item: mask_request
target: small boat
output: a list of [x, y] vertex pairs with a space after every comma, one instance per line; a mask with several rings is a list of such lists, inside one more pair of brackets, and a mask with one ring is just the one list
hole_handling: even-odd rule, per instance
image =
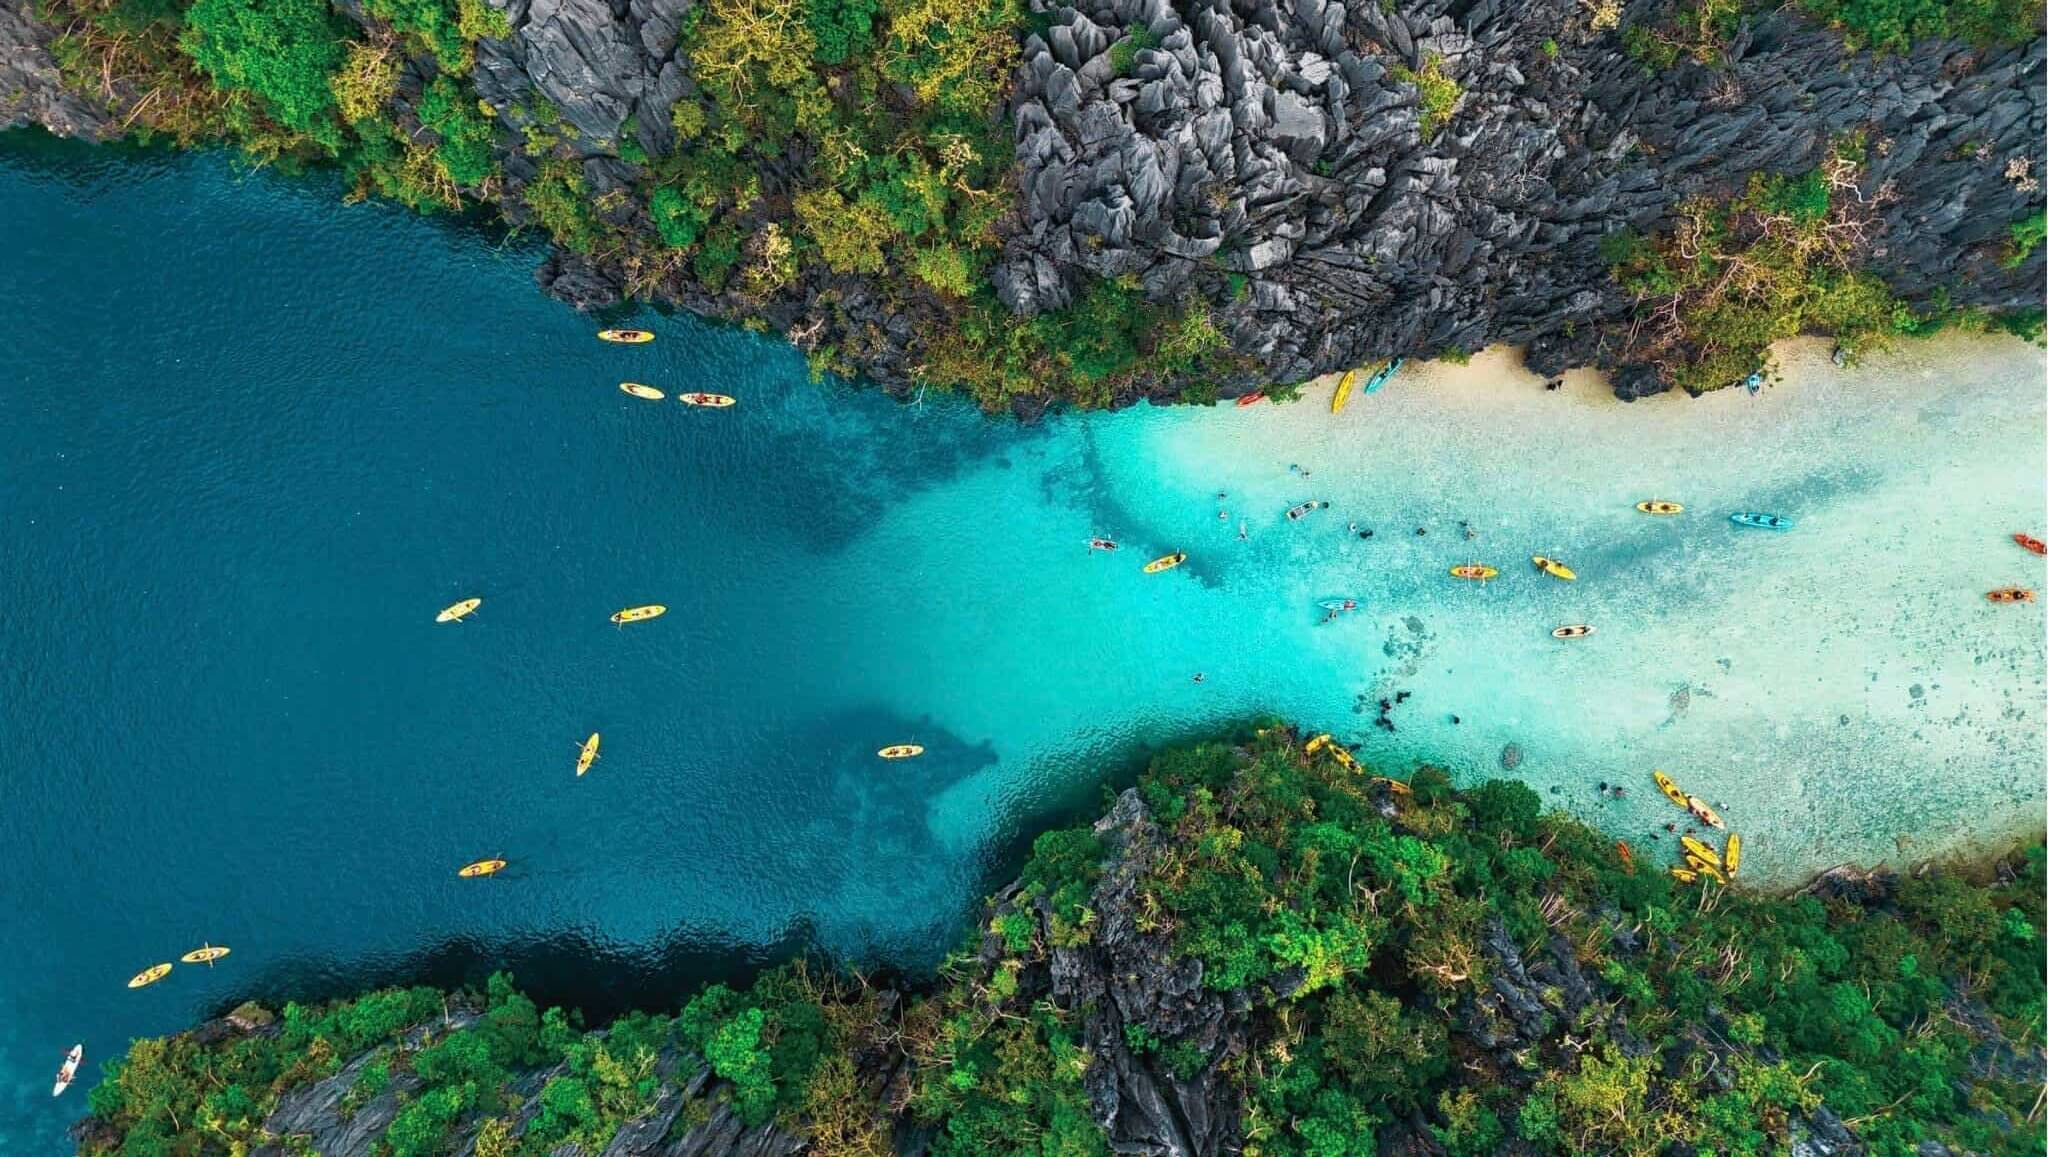
[[1696, 882], [1698, 878], [1698, 873], [1688, 868], [1678, 867], [1672, 867], [1669, 874], [1680, 883], [1690, 884]]
[[1342, 746], [1333, 743], [1329, 749], [1331, 755], [1338, 763], [1349, 771], [1356, 773], [1362, 770], [1350, 752]]
[[1356, 369], [1344, 372], [1332, 397], [1330, 408], [1332, 414], [1340, 413], [1350, 398], [1357, 376]]
[[614, 624], [623, 624], [651, 619], [664, 615], [667, 609], [665, 605], [654, 604], [628, 608], [615, 613], [610, 618]]
[[1723, 865], [1720, 856], [1709, 844], [1689, 835], [1680, 836], [1680, 843], [1688, 854], [1718, 869]]
[[636, 382], [621, 382], [618, 387], [624, 392], [637, 398], [659, 401], [665, 397], [664, 393], [659, 389]]
[[2030, 589], [2013, 587], [1997, 589], [1987, 592], [1985, 598], [1994, 603], [2007, 603], [2034, 602], [2037, 598], [2036, 592]]
[[2048, 544], [2040, 539], [2024, 533], [2015, 533], [2010, 537], [2019, 545], [2029, 551], [2038, 555], [2048, 554]]
[[1724, 874], [1721, 869], [1693, 854], [1688, 853], [1685, 857], [1686, 865], [1699, 875], [1723, 884], [1727, 882]]
[[1654, 515], [1675, 515], [1683, 512], [1684, 507], [1678, 503], [1659, 500], [1648, 500], [1637, 503], [1635, 508], [1642, 513]]
[[923, 746], [915, 744], [896, 744], [883, 747], [876, 752], [880, 758], [888, 760], [896, 760], [916, 757], [924, 754], [925, 750]]
[[1551, 632], [1554, 638], [1563, 639], [1583, 638], [1594, 633], [1595, 629], [1592, 625], [1582, 624], [1559, 626]]
[[156, 983], [161, 980], [172, 971], [172, 964], [167, 962], [154, 965], [138, 973], [127, 982], [127, 987], [131, 989], [139, 989]]
[[1091, 550], [1110, 551], [1115, 551], [1119, 549], [1119, 544], [1110, 538], [1094, 537], [1088, 540], [1088, 545]]
[[705, 408], [727, 408], [736, 404], [736, 399], [727, 395], [705, 392], [692, 392], [677, 395], [678, 400], [687, 405]]
[[1789, 530], [1794, 524], [1792, 520], [1773, 514], [1757, 512], [1738, 512], [1730, 515], [1729, 520], [1736, 525], [1771, 530]]
[[1341, 613], [1356, 610], [1359, 604], [1356, 599], [1331, 599], [1318, 602], [1318, 607], [1329, 611]]
[[503, 870], [509, 862], [502, 858], [489, 858], [473, 862], [460, 868], [457, 873], [460, 878], [479, 878], [491, 876]]
[[1186, 552], [1175, 552], [1156, 559], [1146, 564], [1143, 568], [1143, 573], [1150, 574], [1159, 573], [1181, 565], [1187, 558]]
[[1286, 512], [1286, 516], [1289, 520], [1298, 521], [1307, 514], [1327, 506], [1327, 502], [1319, 500], [1313, 500], [1296, 505]]
[[1665, 796], [1680, 807], [1689, 808], [1688, 797], [1675, 783], [1668, 775], [1659, 770], [1653, 770], [1653, 779], [1656, 785]]
[[73, 1082], [83, 1058], [82, 1045], [75, 1044], [67, 1054], [58, 1072], [52, 1092], [53, 1097], [61, 1095]]
[[229, 955], [231, 951], [228, 947], [206, 944], [199, 949], [191, 951], [180, 957], [181, 962], [189, 964], [209, 964]]
[[1369, 378], [1362, 392], [1369, 395], [1378, 392], [1404, 365], [1405, 359], [1397, 356], [1378, 370]]
[[1725, 830], [1726, 826], [1721, 816], [1703, 800], [1695, 795], [1688, 795], [1686, 799], [1686, 807], [1695, 817], [1709, 826], [1718, 830]]
[[1495, 568], [1482, 564], [1473, 563], [1456, 566], [1449, 569], [1449, 574], [1453, 577], [1470, 580], [1485, 581], [1497, 576], [1499, 572]]
[[1553, 577], [1566, 581], [1575, 581], [1577, 576], [1573, 570], [1559, 561], [1538, 555], [1532, 557], [1532, 561], [1536, 568]]
[[1240, 408], [1247, 407], [1259, 403], [1265, 399], [1263, 392], [1254, 391], [1236, 398], [1235, 405]]
[[1726, 873], [1732, 879], [1737, 873], [1740, 865], [1742, 852], [1742, 843], [1739, 834], [1731, 833], [1728, 837], [1722, 857]]
[[643, 344], [654, 341], [654, 334], [649, 331], [626, 328], [602, 329], [597, 335], [601, 341], [623, 344]]
[[435, 620], [438, 623], [455, 622], [460, 621], [476, 611], [482, 600], [478, 598], [468, 598], [447, 607], [437, 613]]
[[576, 765], [576, 776], [581, 777], [585, 774], [598, 756], [600, 743], [600, 733], [593, 732], [580, 747]]
[[1751, 373], [1743, 382], [1743, 386], [1752, 397], [1758, 394], [1764, 383], [1764, 374], [1760, 370]]

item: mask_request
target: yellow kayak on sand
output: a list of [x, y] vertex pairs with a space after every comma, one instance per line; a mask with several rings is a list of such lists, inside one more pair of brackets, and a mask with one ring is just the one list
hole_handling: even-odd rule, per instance
[[1181, 565], [1187, 558], [1186, 552], [1176, 552], [1156, 559], [1146, 564], [1143, 568], [1143, 573], [1148, 574], [1159, 573]]
[[1688, 810], [1701, 821], [1718, 830], [1725, 830], [1726, 826], [1721, 816], [1698, 796], [1688, 795], [1686, 805]]
[[1636, 504], [1636, 509], [1642, 513], [1654, 515], [1675, 515], [1683, 512], [1684, 508], [1681, 504], [1658, 500], [1647, 500]]
[[692, 392], [677, 395], [678, 400], [687, 405], [706, 408], [727, 408], [736, 404], [736, 399], [727, 395], [704, 392]]
[[479, 878], [493, 875], [507, 867], [508, 861], [502, 858], [489, 858], [468, 864], [458, 870], [458, 876], [462, 878]]
[[884, 747], [878, 750], [877, 754], [881, 759], [893, 760], [917, 757], [923, 754], [925, 750], [923, 746], [915, 744], [897, 744]]
[[1672, 867], [1669, 874], [1681, 883], [1691, 884], [1697, 881], [1698, 873], [1692, 869], [1681, 867]]
[[637, 398], [648, 400], [662, 400], [665, 396], [663, 392], [657, 388], [634, 382], [621, 382], [618, 387], [624, 392]]
[[138, 973], [127, 982], [127, 987], [131, 989], [138, 989], [158, 982], [170, 973], [173, 967], [169, 962], [154, 965]]
[[1703, 841], [1689, 835], [1680, 836], [1681, 844], [1687, 853], [1717, 868], [1721, 868], [1722, 862], [1719, 853]]
[[1653, 779], [1659, 789], [1666, 797], [1679, 806], [1689, 808], [1688, 797], [1675, 783], [1668, 775], [1659, 770], [1653, 770]]
[[1727, 875], [1731, 878], [1735, 876], [1740, 866], [1742, 851], [1742, 844], [1740, 835], [1731, 833], [1728, 837], [1722, 857]]
[[654, 335], [649, 331], [626, 328], [600, 330], [598, 334], [599, 339], [608, 342], [624, 344], [643, 344], [654, 340]]
[[189, 964], [209, 964], [230, 954], [231, 950], [223, 946], [214, 946], [207, 944], [200, 949], [189, 952], [180, 957], [181, 962]]
[[1337, 386], [1331, 402], [1331, 414], [1340, 413], [1348, 401], [1356, 381], [1358, 371], [1354, 369], [1348, 371], [1343, 374]]
[[1559, 561], [1537, 555], [1532, 557], [1533, 564], [1539, 569], [1553, 577], [1566, 581], [1575, 581], [1577, 576], [1573, 570]]
[[1449, 574], [1453, 577], [1470, 580], [1483, 581], [1496, 577], [1499, 573], [1497, 569], [1483, 564], [1474, 563], [1450, 567]]
[[576, 774], [579, 778], [584, 775], [598, 756], [600, 741], [600, 734], [594, 731], [581, 746], [576, 766]]
[[1685, 858], [1688, 866], [1700, 875], [1723, 884], [1727, 882], [1725, 875], [1719, 868], [1695, 855], [1687, 854]]
[[654, 604], [628, 608], [615, 613], [609, 619], [615, 624], [623, 624], [655, 618], [665, 614], [667, 609], [665, 605]]
[[436, 615], [435, 622], [440, 623], [460, 621], [477, 610], [482, 600], [478, 598], [468, 598], [443, 609]]

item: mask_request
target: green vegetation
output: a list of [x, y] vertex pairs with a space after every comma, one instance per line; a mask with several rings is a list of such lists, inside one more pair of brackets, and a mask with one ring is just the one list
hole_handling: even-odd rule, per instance
[[2048, 214], [2038, 213], [2010, 225], [2008, 245], [2000, 263], [2007, 269], [2017, 269], [2038, 249], [2048, 232]]
[[1675, 385], [1698, 392], [1728, 386], [1765, 367], [1770, 343], [1804, 333], [1829, 334], [1851, 359], [1902, 335], [1923, 335], [1955, 326], [2013, 328], [2005, 318], [1939, 306], [1919, 314], [1896, 298], [1880, 278], [1859, 268], [1871, 224], [1869, 205], [1853, 194], [1860, 169], [1861, 139], [1840, 141], [1823, 167], [1795, 177], [1755, 173], [1743, 195], [1724, 200], [1697, 198], [1679, 204], [1677, 228], [1654, 240], [1627, 231], [1607, 235], [1601, 250], [1617, 281], [1636, 295], [1640, 320], [1628, 357], [1654, 362]]
[[[2023, 44], [2041, 34], [2041, 10], [2037, 0], [1794, 0], [1793, 8], [1842, 32], [1845, 44], [1853, 51], [1904, 52], [1920, 41], [1955, 38], [1982, 47]], [[1681, 0], [1649, 21], [1635, 20], [1622, 28], [1624, 49], [1650, 69], [1662, 71], [1686, 57], [1708, 67], [1722, 64], [1725, 47], [1745, 19], [1774, 7], [1754, 0]]]
[[[2034, 1125], [2044, 1023], [2042, 845], [2005, 864], [2012, 880], [1994, 887], [1935, 870], [1849, 892], [1787, 898], [1710, 885], [1680, 886], [1652, 862], [1655, 845], [1624, 856], [1609, 838], [1542, 806], [1528, 786], [1496, 780], [1462, 791], [1429, 767], [1405, 784], [1364, 774], [1331, 750], [1308, 756], [1290, 729], [1274, 728], [1161, 754], [1136, 785], [1147, 818], [1100, 836], [1087, 825], [1042, 833], [1018, 881], [921, 997], [885, 1000], [863, 981], [794, 964], [770, 971], [745, 990], [707, 987], [673, 1017], [634, 1014], [592, 1033], [559, 1008], [542, 1011], [498, 975], [481, 995], [395, 989], [320, 1008], [287, 1005], [274, 1033], [138, 1041], [93, 1092], [83, 1152], [182, 1156], [251, 1150], [278, 1096], [363, 1058], [343, 1099], [346, 1112], [394, 1095], [398, 1112], [381, 1141], [393, 1156], [457, 1152], [472, 1133], [483, 1155], [538, 1157], [568, 1142], [591, 1154], [704, 1063], [720, 1078], [710, 1091], [747, 1125], [778, 1124], [821, 1153], [883, 1157], [898, 1126], [919, 1125], [937, 1155], [1107, 1155], [1087, 1083], [1110, 1049], [1159, 1074], [1218, 1081], [1236, 1105], [1250, 1157], [1372, 1155], [1384, 1129], [1420, 1129], [1448, 1154], [1539, 1153], [1777, 1153], [1825, 1107], [1877, 1154], [1906, 1156], [1928, 1141], [1993, 1157], [2043, 1153]], [[1149, 938], [1166, 969], [1187, 956], [1202, 962], [1202, 986], [1237, 1003], [1221, 1039], [1055, 996], [1048, 967], [1055, 949], [1077, 951], [1084, 967], [1113, 967], [1091, 947], [1110, 920], [1123, 946]], [[522, 1075], [553, 1070], [526, 1104], [507, 1090]], [[883, 1098], [863, 1074], [876, 1064], [903, 1072]], [[672, 1136], [709, 1117], [702, 1101], [683, 1107]], [[1116, 864], [1143, 865], [1115, 888], [1099, 888]]]
[[1462, 93], [1456, 82], [1443, 72], [1443, 60], [1435, 54], [1427, 54], [1420, 72], [1397, 66], [1390, 72], [1397, 82], [1415, 85], [1419, 98], [1418, 113], [1420, 134], [1425, 141], [1433, 140], [1450, 120]]

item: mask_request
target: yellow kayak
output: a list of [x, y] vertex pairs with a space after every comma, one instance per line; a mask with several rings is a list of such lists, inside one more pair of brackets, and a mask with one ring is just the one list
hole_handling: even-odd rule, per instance
[[1653, 770], [1653, 779], [1661, 792], [1674, 803], [1681, 807], [1688, 807], [1688, 797], [1675, 783], [1668, 775], [1659, 770]]
[[158, 982], [170, 973], [173, 966], [167, 962], [154, 965], [138, 973], [127, 982], [127, 986], [131, 989], [138, 989]]
[[1726, 884], [1726, 877], [1719, 868], [1695, 855], [1689, 854], [1685, 857], [1688, 866], [1700, 875], [1720, 883]]
[[1315, 736], [1306, 742], [1304, 749], [1304, 754], [1313, 754], [1332, 742], [1332, 736], [1328, 733], [1323, 733]]
[[1143, 568], [1143, 573], [1150, 574], [1162, 572], [1176, 567], [1184, 562], [1188, 556], [1183, 552], [1176, 552], [1148, 562]]
[[1449, 573], [1452, 577], [1471, 580], [1484, 581], [1496, 577], [1499, 573], [1497, 569], [1483, 564], [1474, 563], [1451, 567]]
[[704, 392], [692, 392], [677, 395], [678, 400], [687, 405], [708, 408], [727, 408], [736, 404], [736, 399], [727, 395]]
[[491, 876], [504, 869], [509, 862], [502, 858], [489, 858], [468, 864], [458, 870], [458, 876], [462, 878], [477, 878]]
[[1689, 835], [1680, 836], [1681, 844], [1687, 853], [1712, 866], [1719, 868], [1723, 865], [1720, 856], [1709, 844]]
[[1686, 805], [1688, 810], [1696, 817], [1714, 829], [1725, 830], [1725, 823], [1720, 815], [1698, 796], [1688, 795]]
[[204, 946], [200, 949], [189, 952], [180, 957], [181, 962], [189, 964], [208, 964], [229, 955], [231, 950], [223, 946], [213, 946], [209, 944]]
[[662, 400], [665, 396], [663, 392], [657, 388], [634, 382], [621, 382], [618, 387], [624, 392], [634, 397], [649, 400]]
[[615, 613], [610, 618], [614, 624], [622, 624], [656, 618], [665, 613], [667, 609], [665, 605], [654, 604], [628, 608]]
[[876, 754], [882, 759], [893, 760], [917, 757], [923, 754], [925, 750], [923, 746], [915, 744], [896, 744], [881, 748]]
[[1731, 833], [1728, 837], [1723, 855], [1723, 860], [1727, 875], [1732, 878], [1737, 874], [1740, 865], [1742, 852], [1742, 845], [1740, 835]]
[[1346, 371], [1341, 377], [1331, 401], [1331, 414], [1340, 413], [1347, 403], [1354, 387], [1357, 376], [1357, 370]]
[[1658, 500], [1647, 500], [1636, 504], [1636, 509], [1645, 514], [1658, 515], [1675, 515], [1683, 512], [1684, 508], [1681, 504]]
[[1696, 882], [1699, 873], [1691, 869], [1680, 867], [1674, 867], [1669, 870], [1672, 877], [1682, 883], [1690, 884]]
[[1332, 756], [1340, 765], [1350, 772], [1357, 773], [1361, 771], [1360, 766], [1350, 752], [1340, 745], [1332, 744], [1329, 749]]
[[1552, 631], [1553, 637], [1560, 639], [1582, 638], [1593, 634], [1595, 630], [1594, 626], [1583, 624], [1559, 626]]
[[622, 328], [601, 330], [598, 334], [599, 339], [608, 342], [626, 344], [641, 344], [653, 341], [655, 337], [651, 332], [637, 329]]
[[600, 741], [600, 734], [594, 731], [581, 746], [576, 766], [576, 774], [579, 778], [584, 775], [598, 756]]
[[1573, 570], [1557, 560], [1538, 555], [1532, 557], [1532, 562], [1537, 568], [1554, 577], [1566, 581], [1575, 581], [1577, 576]]
[[460, 621], [477, 610], [482, 600], [478, 598], [468, 598], [443, 609], [436, 615], [435, 622], [440, 623]]

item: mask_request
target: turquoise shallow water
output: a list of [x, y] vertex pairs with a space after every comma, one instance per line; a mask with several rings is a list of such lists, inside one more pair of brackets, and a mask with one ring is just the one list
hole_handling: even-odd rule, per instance
[[[2039, 821], [2043, 668], [2040, 609], [1988, 607], [1982, 589], [2042, 580], [2041, 562], [2002, 540], [2043, 523], [2040, 355], [2017, 343], [1951, 343], [1843, 375], [1801, 362], [1802, 382], [1764, 394], [1619, 406], [1580, 382], [1553, 396], [1491, 358], [1461, 374], [1421, 367], [1332, 421], [1324, 404], [1066, 417], [1025, 429], [940, 398], [916, 408], [808, 377], [793, 351], [734, 331], [648, 314], [652, 347], [601, 346], [591, 323], [534, 292], [532, 248], [376, 205], [340, 206], [327, 182], [241, 174], [220, 158], [139, 157], [14, 138], [0, 148], [0, 750], [6, 751], [0, 845], [0, 1151], [57, 1152], [84, 1090], [51, 1104], [47, 1076], [72, 1041], [86, 1043], [89, 1074], [133, 1035], [171, 1030], [244, 995], [332, 991], [422, 971], [452, 979], [498, 958], [582, 1001], [669, 1000], [677, 981], [808, 940], [870, 961], [927, 962], [1021, 834], [1158, 741], [1264, 711], [1336, 730], [1391, 767], [1433, 757], [1468, 778], [1496, 771], [1503, 743], [1525, 749], [1522, 776], [1638, 843], [1671, 815], [1647, 783], [1653, 765], [1728, 806], [1760, 877], [1942, 848]], [[125, 978], [207, 940], [235, 946], [229, 961], [129, 993]], [[724, 414], [625, 398], [620, 378], [740, 395]], [[1786, 536], [1735, 531], [1724, 513], [1771, 508], [1802, 522]], [[1585, 577], [1566, 587], [1528, 569], [1533, 551], [1561, 555]], [[456, 865], [492, 853], [514, 861], [497, 881], [456, 881]], [[1451, 582], [1443, 568], [1477, 558], [1504, 571], [1487, 587]], [[468, 594], [486, 600], [474, 622], [437, 627], [432, 613]], [[1653, 521], [1629, 508], [1645, 496], [1685, 500], [1695, 514]], [[1372, 699], [1406, 689], [1392, 735], [1372, 728]], [[663, 601], [667, 618], [617, 630], [610, 611]], [[1176, 546], [1193, 557], [1173, 574], [1143, 577], [1139, 564]], [[577, 781], [574, 745], [601, 730], [604, 758]], [[1365, 608], [1326, 627], [1312, 603], [1342, 594]], [[918, 741], [924, 759], [882, 764], [877, 746]], [[1281, 512], [1312, 496], [1334, 505], [1295, 525]], [[1596, 622], [1593, 639], [1556, 643], [1551, 626]], [[1601, 803], [1598, 779], [1634, 784], [1630, 800]], [[1115, 556], [1084, 548], [1093, 532], [1127, 542]]]

